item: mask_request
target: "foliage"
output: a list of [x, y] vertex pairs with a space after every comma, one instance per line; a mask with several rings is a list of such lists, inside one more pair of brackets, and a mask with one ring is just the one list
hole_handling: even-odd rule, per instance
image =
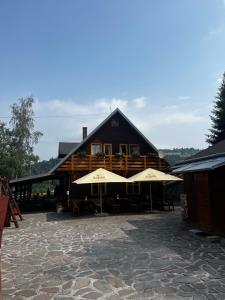
[[14, 167], [16, 163], [15, 159], [12, 154], [11, 152], [12, 138], [12, 132], [7, 128], [5, 123], [1, 122], [0, 123], [0, 173], [1, 175], [9, 177], [13, 172]]
[[78, 151], [76, 154], [80, 157], [86, 157], [86, 152], [84, 151]]
[[13, 178], [28, 175], [32, 164], [38, 161], [38, 156], [35, 156], [33, 152], [33, 147], [38, 141], [42, 133], [38, 131], [34, 131], [34, 117], [33, 106], [34, 100], [32, 97], [28, 97], [24, 99], [23, 98], [19, 99], [18, 103], [14, 103], [11, 107], [11, 112], [10, 127], [8, 128], [5, 123], [0, 123], [0, 150], [1, 155], [0, 174], [6, 176]]
[[212, 111], [212, 115], [210, 116], [212, 123], [212, 127], [210, 130], [210, 134], [207, 135], [207, 140], [206, 140], [209, 144], [213, 145], [218, 142], [225, 139], [225, 74], [224, 72], [222, 82], [217, 94], [216, 99], [214, 102], [214, 107]]
[[124, 154], [120, 152], [119, 153], [115, 153], [115, 157], [119, 158], [123, 158]]
[[175, 165], [175, 164], [185, 160], [186, 159], [194, 155], [200, 151], [199, 149], [196, 149], [192, 147], [190, 148], [180, 148], [166, 149], [162, 149], [158, 151], [161, 152], [161, 156], [167, 160], [170, 165]]
[[36, 175], [49, 172], [60, 160], [60, 159], [55, 158], [51, 158], [47, 161], [45, 160], [38, 162], [34, 163], [31, 167], [31, 175]]
[[94, 155], [99, 158], [101, 157], [105, 157], [105, 153], [103, 152], [99, 152]]

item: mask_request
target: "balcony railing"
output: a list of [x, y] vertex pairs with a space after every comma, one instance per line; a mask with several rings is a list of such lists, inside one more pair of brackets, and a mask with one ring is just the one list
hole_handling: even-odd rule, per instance
[[139, 171], [148, 168], [152, 168], [160, 170], [165, 171], [168, 165], [164, 160], [158, 157], [153, 157], [144, 155], [136, 156], [125, 155], [120, 157], [121, 156], [113, 155], [109, 156], [99, 157], [92, 155], [81, 156], [79, 155], [72, 155], [69, 159], [64, 162], [58, 169], [58, 171], [90, 171], [94, 170], [98, 168], [104, 168], [108, 170], [115, 171]]

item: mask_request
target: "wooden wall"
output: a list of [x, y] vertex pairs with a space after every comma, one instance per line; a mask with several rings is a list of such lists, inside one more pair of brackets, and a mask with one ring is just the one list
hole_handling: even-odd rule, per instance
[[225, 167], [221, 167], [214, 171], [205, 172], [199, 173], [188, 173], [184, 175], [184, 191], [187, 195], [188, 211], [189, 219], [192, 224], [204, 230], [211, 231], [215, 233], [221, 233], [225, 234]]
[[211, 191], [212, 205], [213, 223], [213, 227], [215, 231], [215, 232], [224, 233], [225, 235], [225, 167], [221, 167], [223, 168], [219, 168], [211, 173], [211, 182], [212, 186]]
[[140, 144], [140, 151], [142, 155], [150, 153], [158, 154], [154, 148], [150, 147], [148, 143], [134, 130], [132, 126], [130, 126], [118, 113], [113, 117], [119, 121], [119, 127], [112, 127], [111, 123], [111, 119], [103, 126], [99, 129], [93, 137], [85, 144], [83, 146], [79, 151], [84, 151], [88, 154], [90, 154], [90, 143], [107, 143], [112, 144], [112, 150], [113, 154], [118, 153], [119, 151], [119, 144]]

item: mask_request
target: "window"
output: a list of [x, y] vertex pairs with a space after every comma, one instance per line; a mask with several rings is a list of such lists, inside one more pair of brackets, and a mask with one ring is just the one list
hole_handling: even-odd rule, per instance
[[96, 144], [98, 143], [94, 144], [91, 144], [91, 153], [92, 155], [96, 155], [97, 153], [101, 153], [102, 151], [102, 149], [101, 144]]
[[104, 152], [106, 156], [112, 155], [112, 144], [104, 144]]
[[130, 155], [140, 155], [140, 148], [138, 144], [130, 144], [129, 147], [129, 151]]
[[122, 154], [127, 155], [128, 153], [127, 145], [125, 144], [120, 144], [119, 149], [120, 154]]
[[111, 122], [111, 127], [119, 127], [119, 120], [117, 119], [112, 119]]
[[127, 183], [127, 194], [140, 194], [140, 182], [135, 182], [133, 183]]
[[91, 184], [91, 196], [99, 196], [100, 192], [100, 186], [102, 190], [102, 196], [106, 196], [107, 188], [107, 184], [105, 183], [106, 184], [102, 184], [94, 183], [96, 184]]

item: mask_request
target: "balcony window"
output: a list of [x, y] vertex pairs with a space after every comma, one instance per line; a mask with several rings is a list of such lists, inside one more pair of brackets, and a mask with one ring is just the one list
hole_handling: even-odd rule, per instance
[[94, 144], [91, 144], [91, 154], [94, 155], [95, 155], [102, 152], [102, 149], [101, 144], [96, 144], [98, 143]]
[[120, 144], [119, 149], [119, 153], [125, 155], [129, 154], [128, 153], [128, 149], [127, 144]]
[[108, 156], [112, 155], [112, 144], [104, 144], [104, 152], [106, 156]]
[[140, 155], [140, 146], [137, 144], [130, 144], [129, 147], [129, 154], [132, 155]]

